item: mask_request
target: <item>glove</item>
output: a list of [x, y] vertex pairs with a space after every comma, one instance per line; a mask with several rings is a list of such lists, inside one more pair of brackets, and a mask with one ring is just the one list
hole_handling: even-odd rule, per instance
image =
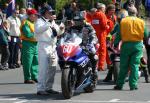
[[87, 48], [90, 53], [95, 54], [96, 52], [95, 46], [92, 44], [87, 44], [86, 48]]
[[110, 34], [108, 34], [106, 38], [107, 40], [111, 41], [112, 39], [112, 35]]

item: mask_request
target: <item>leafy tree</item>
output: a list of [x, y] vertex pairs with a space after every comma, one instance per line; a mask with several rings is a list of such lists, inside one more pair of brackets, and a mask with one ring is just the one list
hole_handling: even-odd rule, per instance
[[106, 5], [110, 4], [111, 2], [112, 4], [112, 0], [95, 0], [98, 2], [104, 3]]
[[57, 14], [61, 9], [62, 11], [62, 9], [66, 4], [70, 3], [70, 0], [57, 0], [55, 7]]
[[87, 9], [90, 9], [95, 6], [93, 5], [97, 2], [103, 3], [107, 5], [108, 4], [112, 3], [112, 0], [79, 0], [79, 3], [81, 3], [83, 7]]
[[16, 0], [16, 3], [18, 7], [17, 6], [18, 9], [22, 7], [23, 7], [23, 0]]

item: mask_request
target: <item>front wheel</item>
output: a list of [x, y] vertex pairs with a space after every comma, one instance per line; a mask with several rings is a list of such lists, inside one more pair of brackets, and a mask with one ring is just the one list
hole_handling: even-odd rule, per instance
[[61, 82], [62, 93], [65, 99], [69, 99], [73, 96], [75, 87], [76, 79], [76, 74], [75, 69], [72, 69], [72, 70], [69, 68], [64, 68], [66, 69], [62, 69], [62, 73]]

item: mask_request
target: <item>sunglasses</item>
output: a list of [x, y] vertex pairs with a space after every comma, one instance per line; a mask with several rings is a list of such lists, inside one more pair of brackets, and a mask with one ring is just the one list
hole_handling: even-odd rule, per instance
[[15, 14], [20, 14], [17, 12], [15, 12]]
[[51, 15], [55, 15], [56, 14], [55, 11], [53, 11], [48, 13]]

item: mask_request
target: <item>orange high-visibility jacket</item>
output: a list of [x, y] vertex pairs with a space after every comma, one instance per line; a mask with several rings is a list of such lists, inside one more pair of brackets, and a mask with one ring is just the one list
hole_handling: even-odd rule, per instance
[[108, 34], [112, 31], [117, 20], [117, 19], [116, 15], [113, 15], [113, 17], [106, 15], [108, 20], [107, 26], [108, 25], [109, 25], [109, 29], [108, 27], [107, 32]]
[[103, 12], [99, 11], [100, 12], [96, 12], [92, 15], [91, 16], [91, 21], [90, 21], [92, 25], [96, 32], [96, 36], [97, 35], [100, 46], [99, 51], [99, 68], [102, 70], [104, 70], [104, 66], [106, 59], [106, 41], [107, 29], [109, 28], [107, 24], [107, 18], [105, 14]]
[[106, 29], [108, 29], [107, 21], [107, 17], [106, 16], [103, 12], [99, 11], [97, 12], [94, 13], [96, 14], [91, 15], [91, 23], [93, 27], [96, 31], [97, 37], [100, 37], [98, 36], [103, 34], [100, 34], [106, 31]]

